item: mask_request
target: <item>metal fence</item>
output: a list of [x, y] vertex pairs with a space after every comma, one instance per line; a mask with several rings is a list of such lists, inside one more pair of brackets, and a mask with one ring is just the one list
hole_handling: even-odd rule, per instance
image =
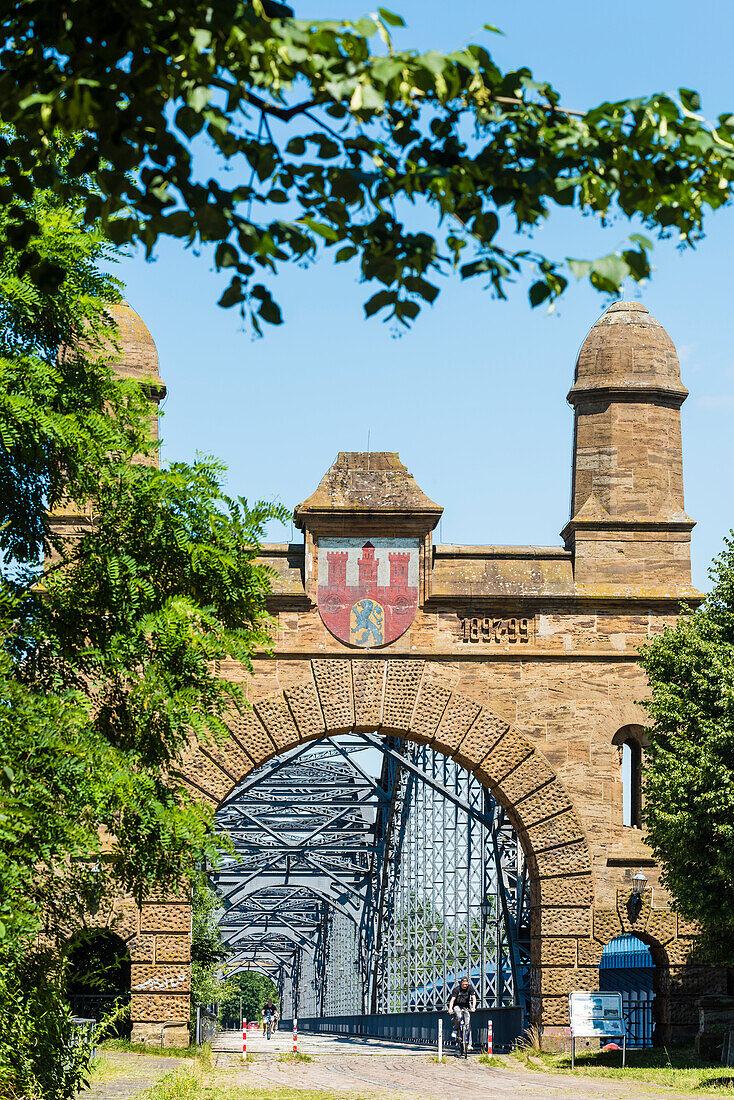
[[220, 1028], [219, 1021], [218, 1007], [216, 1004], [204, 1005], [196, 1004], [196, 1022], [195, 1041], [197, 1046], [211, 1041], [214, 1037]]
[[[451, 1024], [446, 1012], [421, 1012], [417, 1013], [393, 1013], [370, 1015], [356, 1015], [298, 1019], [298, 1031], [348, 1037], [369, 1038], [436, 1046], [439, 1023], [442, 1027], [444, 1042], [450, 1040]], [[494, 1052], [501, 1053], [509, 1051], [522, 1032], [523, 1024], [523, 1012], [519, 1006], [493, 1009], [479, 1009], [472, 1014], [472, 1036], [475, 1047], [486, 1045], [488, 1022], [492, 1022]], [[290, 1030], [293, 1020], [283, 1019], [280, 1026]]]
[[627, 1043], [629, 1047], [638, 1048], [647, 1048], [653, 1045], [654, 1016], [652, 999], [635, 999], [634, 994], [623, 992], [623, 1014], [627, 1027]]

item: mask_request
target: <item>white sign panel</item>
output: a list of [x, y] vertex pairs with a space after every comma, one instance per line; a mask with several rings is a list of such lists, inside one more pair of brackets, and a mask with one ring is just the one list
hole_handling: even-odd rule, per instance
[[572, 1033], [574, 1037], [610, 1037], [625, 1036], [625, 1028], [622, 1012], [622, 994], [617, 992], [577, 992], [569, 994], [569, 1007]]

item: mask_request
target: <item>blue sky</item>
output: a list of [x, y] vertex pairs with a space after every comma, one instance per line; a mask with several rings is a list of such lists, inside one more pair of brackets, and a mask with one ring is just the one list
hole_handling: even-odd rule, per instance
[[[208, 259], [166, 241], [153, 264], [136, 255], [117, 266], [129, 300], [148, 325], [158, 346], [162, 374], [169, 388], [162, 428], [165, 458], [193, 458], [197, 451], [218, 456], [229, 465], [229, 491], [250, 498], [276, 498], [291, 507], [311, 492], [339, 450], [357, 450], [370, 449], [398, 451], [422, 488], [445, 508], [437, 542], [555, 545], [568, 517], [572, 415], [565, 401], [578, 347], [607, 302], [584, 284], [574, 284], [554, 315], [531, 309], [521, 288], [508, 303], [494, 301], [478, 281], [444, 280], [439, 298], [402, 337], [378, 320], [363, 320], [362, 303], [371, 293], [345, 265], [336, 269], [328, 258], [307, 270], [289, 269], [274, 287], [286, 322], [255, 341], [235, 313], [216, 307], [223, 285]], [[477, 39], [485, 22], [501, 26], [505, 37], [483, 35], [500, 65], [527, 65], [558, 88], [566, 106], [580, 110], [606, 99], [686, 86], [699, 90], [708, 117], [734, 108], [730, 50], [734, 34], [734, 4], [651, 0], [631, 8], [568, 0], [506, 4], [404, 0], [392, 5], [409, 23], [398, 43], [447, 50]], [[732, 266], [734, 210], [710, 217], [707, 236], [695, 252], [679, 253], [670, 242], [656, 245], [654, 280], [638, 296], [669, 332], [678, 348], [690, 396], [683, 408], [686, 508], [697, 524], [693, 534], [694, 582], [705, 588], [707, 567], [734, 522], [734, 372]], [[536, 235], [535, 244], [557, 257], [595, 255], [610, 251], [633, 229], [620, 223], [603, 232], [590, 221], [562, 210]], [[297, 13], [316, 17], [357, 16], [369, 8], [363, 0], [300, 0]], [[272, 531], [272, 538], [289, 538], [289, 528]]]

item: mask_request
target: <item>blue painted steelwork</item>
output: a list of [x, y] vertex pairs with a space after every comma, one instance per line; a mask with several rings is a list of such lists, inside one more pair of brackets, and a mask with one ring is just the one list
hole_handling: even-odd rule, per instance
[[[299, 1031], [340, 1036], [371, 1038], [436, 1047], [439, 1022], [442, 1027], [445, 1048], [449, 1046], [451, 1026], [445, 1012], [403, 1012], [391, 1014], [360, 1015], [308, 1018], [298, 1017]], [[472, 1039], [475, 1050], [486, 1047], [488, 1022], [492, 1020], [493, 1040], [494, 1053], [505, 1053], [510, 1050], [521, 1033], [523, 1024], [523, 1012], [518, 1006], [496, 1009], [478, 1009], [472, 1016]], [[287, 1030], [292, 1024], [292, 1019], [284, 1018], [280, 1025]]]
[[229, 834], [234, 852], [211, 876], [224, 901], [219, 925], [230, 950], [229, 971], [253, 969], [269, 974], [279, 985], [284, 1011], [312, 1017], [441, 1010], [457, 973], [472, 972], [484, 1006], [525, 1005], [529, 964], [529, 898], [525, 861], [516, 835], [487, 790], [462, 767], [429, 748], [370, 733], [352, 733], [309, 743], [278, 757], [249, 776], [217, 810], [216, 828]]
[[640, 1048], [652, 1046], [654, 1026], [654, 963], [648, 947], [636, 936], [628, 934], [616, 937], [605, 946], [600, 962], [599, 989], [603, 991], [613, 991], [622, 993], [623, 1013], [627, 1024], [628, 1046]]

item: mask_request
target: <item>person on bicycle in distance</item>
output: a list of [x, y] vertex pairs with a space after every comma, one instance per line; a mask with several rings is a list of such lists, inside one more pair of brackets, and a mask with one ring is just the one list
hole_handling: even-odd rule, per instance
[[276, 1029], [278, 1015], [277, 1008], [270, 997], [263, 1009], [263, 1026], [269, 1040], [271, 1036], [271, 1031]]
[[466, 1026], [469, 1037], [469, 1048], [471, 1048], [471, 1014], [476, 1010], [478, 995], [476, 990], [468, 977], [464, 975], [451, 991], [448, 1009], [449, 1013], [452, 1017], [452, 1023], [458, 1036], [463, 1022]]

